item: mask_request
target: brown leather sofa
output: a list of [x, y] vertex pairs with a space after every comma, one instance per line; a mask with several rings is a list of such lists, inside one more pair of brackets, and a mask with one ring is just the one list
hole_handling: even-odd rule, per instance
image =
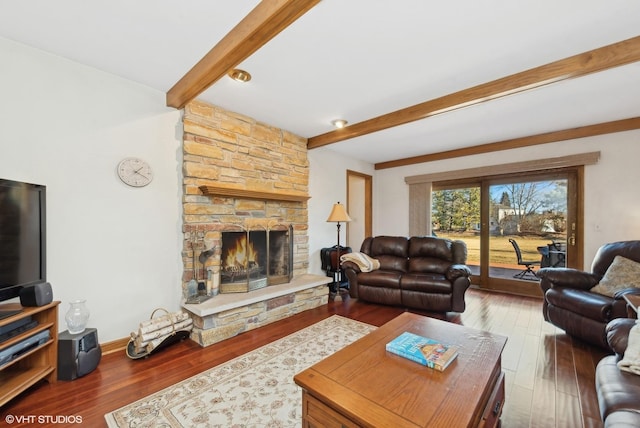
[[600, 247], [592, 263], [591, 272], [585, 272], [569, 268], [541, 268], [537, 273], [544, 296], [543, 305], [543, 313], [545, 320], [564, 330], [568, 334], [605, 349], [610, 350], [607, 340], [605, 328], [612, 319], [627, 317], [626, 302], [623, 297], [627, 293], [640, 294], [640, 288], [630, 288], [618, 291], [612, 298], [590, 291], [603, 277], [616, 255], [640, 262], [640, 241], [623, 241], [606, 244]]
[[595, 383], [601, 417], [605, 428], [622, 427], [640, 427], [640, 376], [620, 370], [616, 364], [623, 356], [627, 346], [627, 340], [630, 328], [635, 324], [635, 319], [618, 318], [614, 320], [607, 325], [606, 329], [608, 344], [616, 354], [604, 357], [597, 365]]
[[470, 284], [470, 271], [466, 264], [467, 250], [464, 242], [434, 237], [411, 237], [380, 236], [366, 238], [361, 247], [360, 252], [364, 253], [380, 262], [380, 268], [369, 272], [362, 272], [357, 264], [348, 261], [341, 263], [349, 282], [349, 291], [351, 297], [370, 302], [436, 312], [463, 312], [465, 308], [464, 295]]

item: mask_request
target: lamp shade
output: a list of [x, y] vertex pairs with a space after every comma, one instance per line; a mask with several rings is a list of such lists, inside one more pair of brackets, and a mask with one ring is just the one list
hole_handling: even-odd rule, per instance
[[348, 222], [352, 221], [352, 220], [346, 211], [343, 205], [339, 203], [334, 204], [331, 212], [326, 222]]

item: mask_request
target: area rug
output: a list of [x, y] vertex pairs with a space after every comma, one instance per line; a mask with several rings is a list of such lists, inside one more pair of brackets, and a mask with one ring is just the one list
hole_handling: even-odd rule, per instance
[[206, 371], [105, 415], [106, 423], [110, 427], [300, 427], [302, 419], [301, 389], [293, 381], [293, 376], [376, 329], [377, 327], [335, 315], [313, 325]]

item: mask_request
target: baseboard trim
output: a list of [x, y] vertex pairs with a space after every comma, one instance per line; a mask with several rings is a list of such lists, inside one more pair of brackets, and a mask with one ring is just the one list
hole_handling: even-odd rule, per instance
[[102, 354], [105, 355], [112, 353], [123, 351], [125, 350], [129, 341], [129, 338], [123, 338], [101, 344]]

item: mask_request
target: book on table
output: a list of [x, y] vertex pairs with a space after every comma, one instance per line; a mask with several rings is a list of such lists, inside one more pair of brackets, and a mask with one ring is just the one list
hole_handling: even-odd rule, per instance
[[404, 332], [386, 345], [387, 351], [424, 365], [437, 370], [442, 371], [458, 356], [458, 346], [448, 345], [436, 340], [424, 337], [408, 332]]

